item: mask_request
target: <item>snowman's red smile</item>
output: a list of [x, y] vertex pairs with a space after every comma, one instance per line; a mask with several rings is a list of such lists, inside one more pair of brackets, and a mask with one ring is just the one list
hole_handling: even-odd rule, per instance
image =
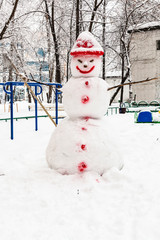
[[91, 72], [95, 67], [96, 66], [91, 67], [90, 70], [86, 71], [81, 70], [77, 65], [76, 68], [79, 72], [83, 74], [87, 74]]

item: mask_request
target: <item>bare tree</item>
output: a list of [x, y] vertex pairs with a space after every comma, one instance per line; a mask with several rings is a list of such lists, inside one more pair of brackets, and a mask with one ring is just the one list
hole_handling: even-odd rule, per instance
[[51, 13], [50, 15], [49, 8], [47, 0], [44, 0], [46, 12], [47, 14], [47, 19], [48, 19], [51, 31], [51, 32], [53, 39], [55, 51], [55, 60], [56, 66], [55, 73], [56, 71], [55, 75], [55, 79], [57, 83], [61, 83], [61, 74], [60, 57], [59, 48], [59, 44], [56, 32], [55, 23], [55, 2], [56, 1], [52, 0], [51, 5]]
[[0, 3], [0, 10], [2, 6], [4, 0], [1, 0]]
[[[15, 0], [15, 3], [14, 3], [12, 11], [8, 19], [5, 23], [3, 28], [0, 33], [0, 40], [2, 40], [3, 39], [8, 27], [10, 23], [14, 17], [18, 4], [19, 0]], [[1, 4], [1, 6], [3, 2], [2, 0]]]
[[80, 31], [80, 0], [76, 0], [76, 39], [79, 35]]
[[106, 66], [106, 60], [105, 62], [106, 56], [106, 45], [105, 47], [106, 43], [106, 0], [103, 0], [103, 15], [102, 20], [103, 20], [102, 24], [103, 28], [102, 35], [102, 40], [104, 52], [103, 59], [102, 75], [102, 77], [105, 81], [106, 70], [105, 72]]
[[[51, 56], [51, 48], [52, 50], [51, 42], [50, 29], [48, 21], [48, 16], [49, 15], [45, 14], [46, 21], [46, 25], [47, 39], [47, 47], [48, 59], [49, 75], [48, 73], [49, 82], [53, 82], [54, 66], [54, 62]], [[52, 99], [52, 86], [49, 86], [49, 90], [47, 94], [47, 102], [50, 103], [51, 103]]]
[[[75, 5], [73, 0], [72, 7], [70, 16], [70, 20], [69, 23], [70, 21], [69, 28], [69, 37], [70, 35], [69, 40], [69, 47], [67, 53], [66, 68], [67, 68], [66, 75], [66, 79], [68, 82], [69, 76], [69, 63], [70, 51], [72, 46], [73, 26], [73, 20], [74, 22], [73, 18]], [[76, 37], [78, 37], [78, 32], [76, 32]], [[78, 19], [77, 22], [76, 24], [78, 24]], [[78, 8], [77, 10], [79, 10]]]
[[91, 16], [89, 27], [89, 32], [92, 32], [93, 25], [94, 23], [94, 19], [96, 15], [96, 12], [101, 4], [102, 4], [103, 0], [100, 0], [98, 3], [98, 0], [94, 0], [94, 4]]

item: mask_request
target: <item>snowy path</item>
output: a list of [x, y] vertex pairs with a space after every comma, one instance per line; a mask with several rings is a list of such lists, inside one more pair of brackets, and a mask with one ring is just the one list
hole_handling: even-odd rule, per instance
[[49, 169], [45, 160], [45, 150], [52, 132], [53, 127], [48, 119], [39, 119], [39, 132], [34, 132], [34, 119], [15, 121], [15, 141], [9, 140], [9, 122], [0, 122], [0, 173], [6, 174], [0, 177], [0, 240], [7, 240], [98, 240], [160, 240], [160, 230], [159, 226], [160, 220], [160, 158], [159, 154], [160, 142], [160, 125], [143, 124], [143, 125], [133, 123], [133, 115], [125, 115], [109, 116], [108, 119], [113, 128], [117, 128], [121, 135], [122, 139], [119, 145], [125, 155], [125, 165], [121, 173], [113, 169], [104, 176], [102, 178], [95, 173], [89, 173], [67, 176], [62, 176]]

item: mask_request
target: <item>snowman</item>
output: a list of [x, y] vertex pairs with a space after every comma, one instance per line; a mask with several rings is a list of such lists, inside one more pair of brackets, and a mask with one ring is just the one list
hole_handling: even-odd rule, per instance
[[108, 107], [110, 98], [107, 90], [109, 86], [103, 79], [99, 78], [99, 76], [101, 69], [101, 57], [104, 53], [102, 48], [90, 32], [85, 31], [80, 34], [75, 43], [70, 53], [72, 57], [71, 62], [71, 70], [72, 76], [62, 89], [63, 93], [63, 103], [65, 111], [68, 115], [58, 126], [53, 133], [47, 148], [46, 156], [49, 167], [57, 171], [62, 174], [69, 174], [82, 173], [88, 171], [93, 171], [102, 175], [109, 169], [113, 167], [121, 169], [122, 165], [121, 159], [111, 135], [109, 126], [107, 126], [106, 117], [104, 117]]

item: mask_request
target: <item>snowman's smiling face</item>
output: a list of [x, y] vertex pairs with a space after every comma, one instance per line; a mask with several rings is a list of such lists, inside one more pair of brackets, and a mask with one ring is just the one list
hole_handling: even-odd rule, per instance
[[79, 58], [77, 58], [77, 64], [76, 68], [79, 72], [83, 74], [87, 74], [91, 72], [92, 72], [95, 67], [94, 62], [94, 58], [89, 59], [91, 58], [86, 59], [85, 57], [85, 59]]
[[71, 70], [73, 77], [88, 77], [95, 76], [95, 77], [99, 76], [101, 64], [101, 60], [100, 56], [96, 56], [92, 55], [83, 56], [79, 55], [72, 58], [71, 63]]

